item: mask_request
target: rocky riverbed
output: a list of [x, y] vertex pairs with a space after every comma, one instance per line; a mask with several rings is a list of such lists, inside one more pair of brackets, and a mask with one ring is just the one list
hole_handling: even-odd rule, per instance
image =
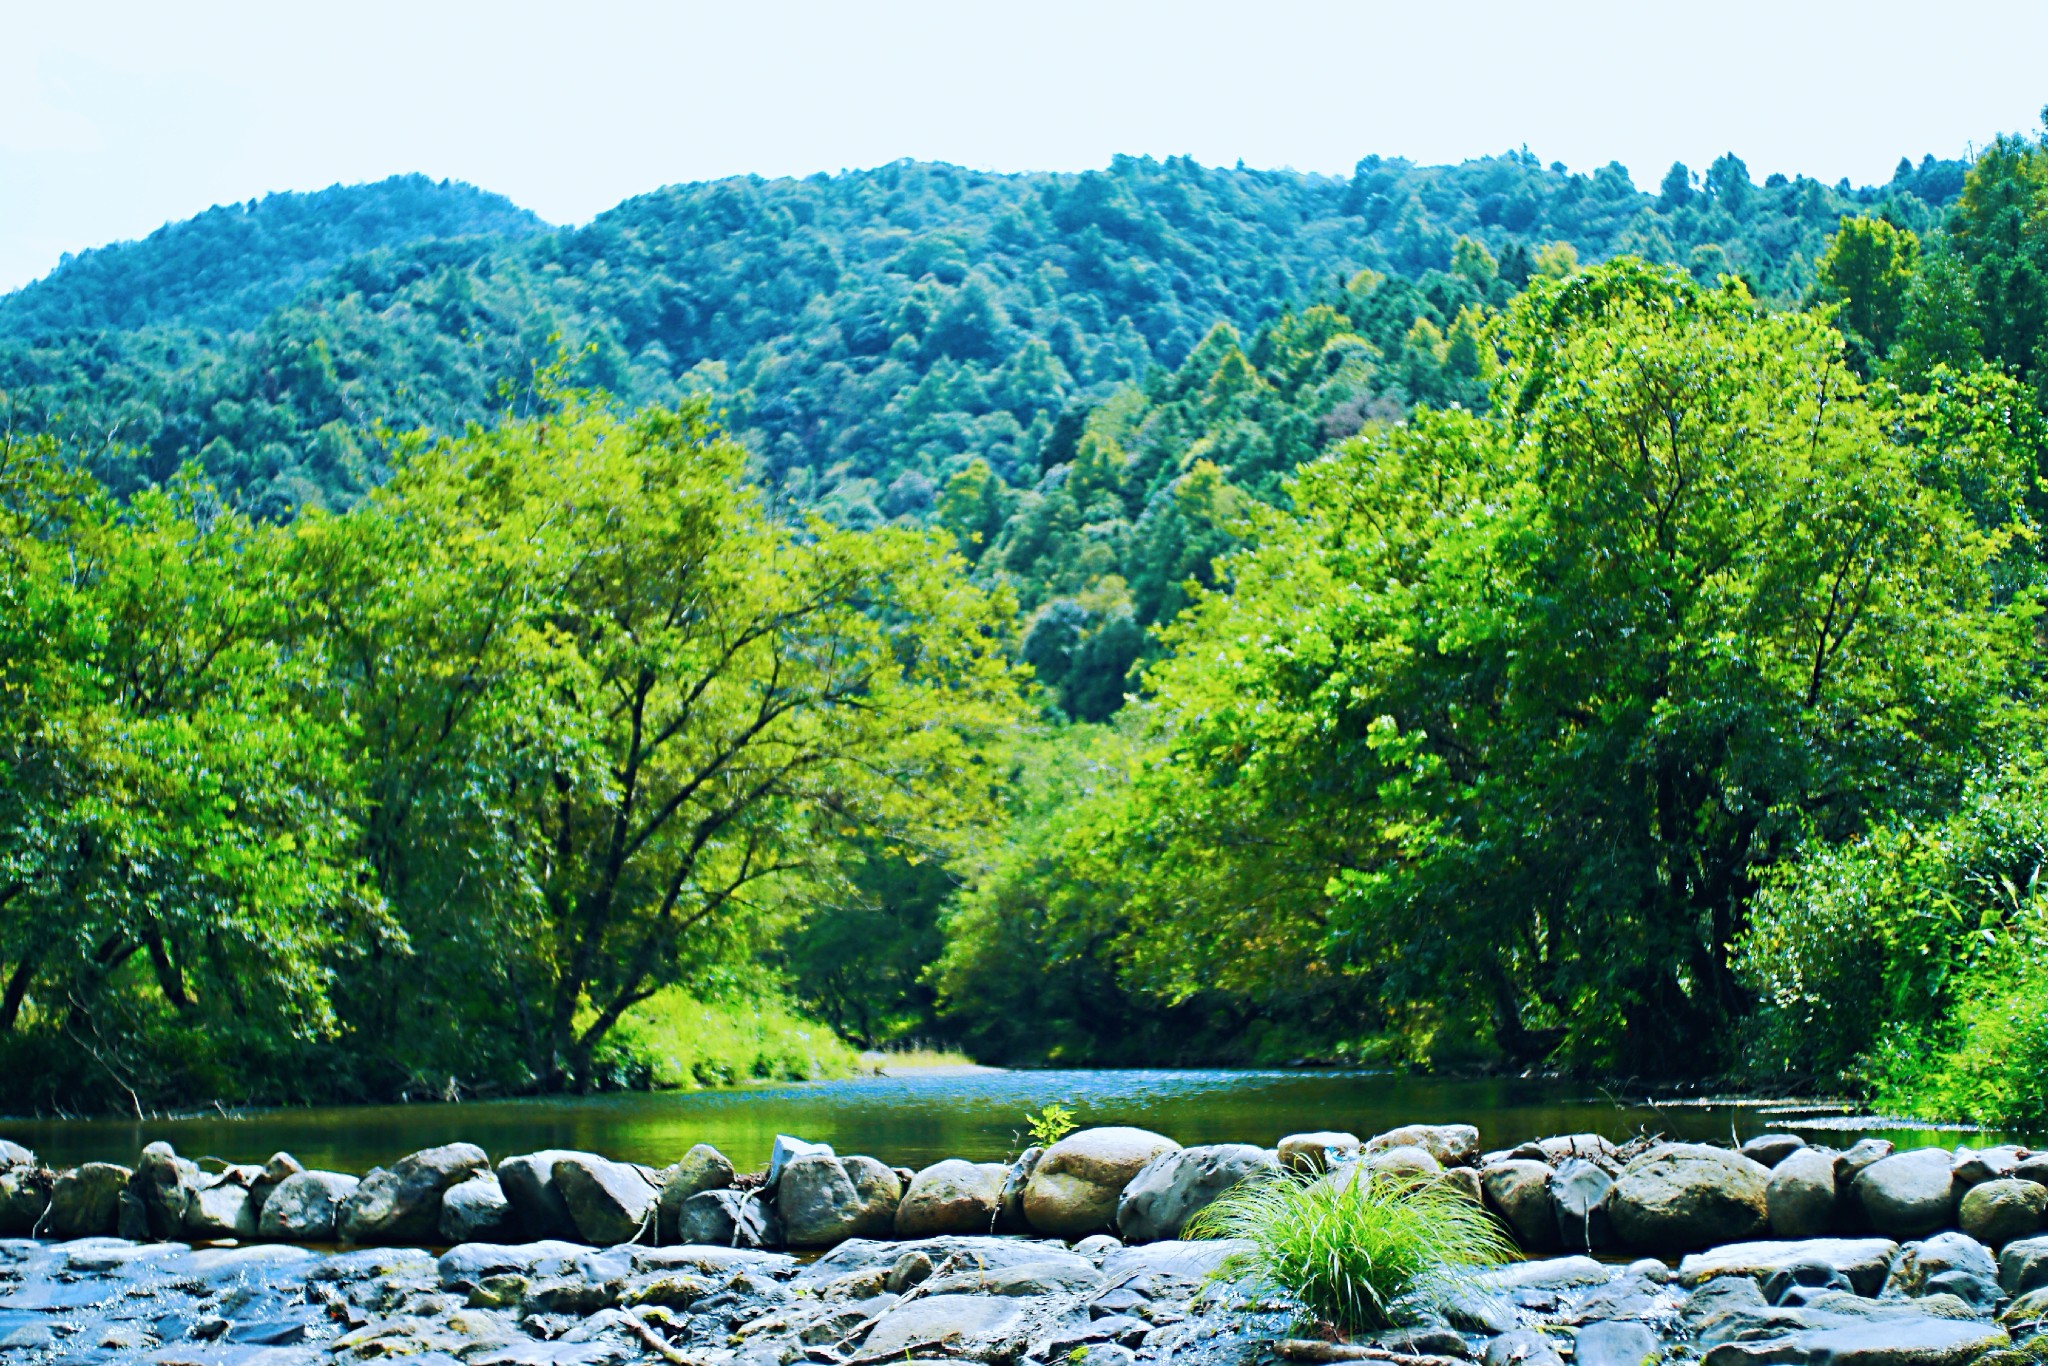
[[[1004, 1165], [947, 1161], [913, 1172], [783, 1138], [766, 1172], [743, 1173], [702, 1145], [660, 1171], [566, 1150], [516, 1155], [493, 1164], [471, 1144], [429, 1149], [363, 1176], [305, 1171], [283, 1153], [264, 1166], [202, 1168], [157, 1144], [132, 1169], [107, 1163], [50, 1173], [18, 1146], [1, 1147], [0, 1356], [8, 1360], [287, 1364], [396, 1357], [479, 1366], [683, 1361], [704, 1366], [868, 1366], [923, 1358], [1056, 1366], [1352, 1360], [1638, 1366], [1647, 1361], [1925, 1366], [2048, 1361], [2048, 1257], [2041, 1161], [2023, 1149], [1894, 1152], [1870, 1142], [1836, 1153], [1775, 1136], [1732, 1149], [1564, 1136], [1485, 1153], [1470, 1126], [1414, 1126], [1365, 1140], [1339, 1133], [1289, 1135], [1277, 1144], [1186, 1147], [1138, 1129], [1088, 1129]], [[1224, 1190], [1286, 1166], [1335, 1182], [1388, 1173], [1455, 1184], [1490, 1207], [1534, 1259], [1473, 1274], [1394, 1333], [1343, 1344], [1299, 1321], [1282, 1293], [1224, 1269], [1232, 1242], [1182, 1240], [1189, 1217]]]

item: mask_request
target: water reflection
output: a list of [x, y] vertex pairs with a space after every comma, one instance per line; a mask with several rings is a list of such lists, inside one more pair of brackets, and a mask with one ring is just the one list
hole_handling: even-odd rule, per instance
[[253, 1163], [284, 1149], [311, 1166], [358, 1172], [424, 1146], [461, 1139], [478, 1143], [494, 1156], [549, 1147], [581, 1148], [660, 1166], [673, 1161], [694, 1142], [712, 1142], [744, 1167], [764, 1163], [775, 1133], [785, 1132], [914, 1167], [950, 1156], [997, 1161], [1021, 1148], [1025, 1114], [1055, 1100], [1069, 1104], [1084, 1124], [1125, 1123], [1155, 1129], [1188, 1144], [1234, 1140], [1269, 1145], [1286, 1132], [1332, 1128], [1367, 1135], [1409, 1122], [1474, 1122], [1489, 1147], [1547, 1134], [1593, 1130], [1621, 1140], [1644, 1131], [1676, 1138], [1726, 1140], [1816, 1123], [1834, 1126], [1808, 1136], [1837, 1145], [1872, 1131], [1906, 1146], [1990, 1143], [2007, 1136], [1904, 1128], [1826, 1110], [1732, 1102], [1656, 1104], [1577, 1083], [1510, 1079], [1447, 1079], [1354, 1071], [1078, 1070], [998, 1072], [762, 1086], [720, 1091], [253, 1112], [246, 1116], [153, 1121], [0, 1121], [0, 1135], [31, 1145], [52, 1164], [108, 1159], [127, 1163], [149, 1140], [168, 1139], [184, 1154]]

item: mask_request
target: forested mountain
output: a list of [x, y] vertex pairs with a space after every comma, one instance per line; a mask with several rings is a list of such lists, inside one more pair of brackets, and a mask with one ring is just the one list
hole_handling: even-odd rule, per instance
[[994, 175], [909, 163], [835, 177], [680, 186], [630, 201], [583, 228], [433, 237], [349, 255], [259, 317], [8, 332], [0, 345], [1, 588], [0, 707], [0, 1049], [48, 1079], [89, 1058], [130, 1096], [303, 1098], [627, 1083], [650, 1074], [621, 1021], [653, 993], [785, 989], [860, 1044], [933, 1034], [1005, 1063], [1367, 1059], [1845, 1086], [1952, 1115], [2047, 1115], [2048, 806], [2036, 796], [2048, 497], [2048, 142], [2006, 137], [1969, 164], [1922, 160], [1875, 189], [1750, 177], [1734, 156], [1641, 193], [1617, 166], [1582, 176], [1520, 154], [1434, 169], [1369, 158], [1347, 179], [1126, 159], [1088, 175]]

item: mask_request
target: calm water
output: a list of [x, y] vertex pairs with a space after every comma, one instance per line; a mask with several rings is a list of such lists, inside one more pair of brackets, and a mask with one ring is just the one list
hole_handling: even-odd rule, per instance
[[784, 1132], [915, 1168], [948, 1156], [1000, 1161], [1021, 1149], [1025, 1114], [1055, 1100], [1071, 1106], [1082, 1124], [1135, 1124], [1188, 1143], [1239, 1141], [1270, 1145], [1287, 1133], [1328, 1128], [1368, 1136], [1406, 1122], [1476, 1123], [1488, 1148], [1549, 1134], [1594, 1131], [1619, 1139], [1646, 1132], [1687, 1139], [1727, 1139], [1789, 1129], [1836, 1144], [1875, 1131], [1904, 1146], [1992, 1143], [2002, 1136], [1873, 1125], [1837, 1114], [1750, 1103], [1651, 1104], [1640, 1097], [1617, 1098], [1595, 1087], [1546, 1081], [1446, 1079], [1341, 1071], [1090, 1070], [994, 1072], [763, 1086], [723, 1091], [254, 1112], [244, 1116], [152, 1121], [0, 1121], [0, 1135], [25, 1143], [56, 1165], [106, 1159], [130, 1164], [145, 1142], [167, 1138], [184, 1154], [255, 1163], [282, 1149], [313, 1167], [360, 1172], [422, 1147], [457, 1140], [475, 1141], [495, 1157], [549, 1147], [584, 1149], [659, 1166], [673, 1161], [695, 1142], [712, 1142], [744, 1169], [764, 1165], [775, 1133]]

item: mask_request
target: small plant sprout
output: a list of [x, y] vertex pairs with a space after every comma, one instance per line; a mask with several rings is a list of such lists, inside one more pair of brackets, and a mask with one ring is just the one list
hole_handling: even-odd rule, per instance
[[1027, 1113], [1025, 1117], [1032, 1144], [1041, 1147], [1049, 1147], [1076, 1129], [1075, 1113], [1059, 1101], [1048, 1102], [1038, 1114]]
[[1196, 1215], [1186, 1236], [1241, 1238], [1251, 1245], [1218, 1268], [1217, 1279], [1251, 1278], [1265, 1290], [1286, 1294], [1305, 1316], [1325, 1321], [1347, 1336], [1394, 1327], [1458, 1291], [1472, 1271], [1510, 1259], [1514, 1248], [1500, 1228], [1470, 1195], [1444, 1181], [1372, 1174], [1355, 1165], [1323, 1176], [1283, 1172], [1238, 1186]]

